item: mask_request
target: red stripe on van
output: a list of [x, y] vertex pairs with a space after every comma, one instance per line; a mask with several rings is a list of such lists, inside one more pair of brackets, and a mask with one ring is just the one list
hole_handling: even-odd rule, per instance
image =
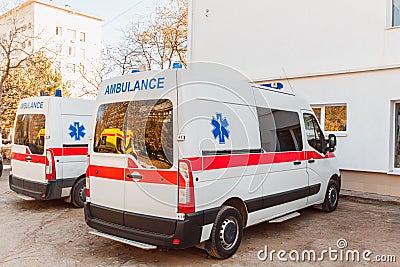
[[[178, 185], [178, 171], [174, 170], [173, 171], [169, 170], [161, 170], [141, 169], [127, 169], [127, 174], [130, 173], [139, 173], [143, 176], [141, 180], [135, 180], [138, 182], [142, 183], [163, 184], [174, 185]], [[131, 179], [127, 178], [128, 181], [134, 181]]]
[[[45, 164], [46, 157], [42, 155], [26, 154], [16, 153], [14, 151], [11, 155], [11, 159], [14, 160], [26, 162], [35, 163]], [[26, 158], [28, 157], [28, 156], [32, 159], [28, 161]]]
[[54, 154], [54, 156], [76, 156], [85, 155], [85, 157], [88, 153], [88, 147], [72, 147], [70, 148], [50, 148], [51, 152], [52, 150]]
[[335, 153], [327, 153], [324, 157], [317, 152], [311, 151], [307, 151], [305, 152], [292, 152], [253, 154], [228, 155], [218, 156], [197, 157], [193, 158], [188, 158], [192, 165], [192, 171], [212, 170], [219, 169], [237, 167], [252, 166], [266, 164], [282, 163], [291, 162], [298, 160], [321, 159], [327, 158], [331, 158], [335, 157]]
[[[174, 170], [162, 170], [140, 169], [134, 169], [130, 168], [128, 169], [112, 167], [92, 165], [88, 167], [88, 175], [100, 178], [115, 180], [123, 181], [124, 180], [134, 182], [145, 183], [162, 184], [177, 185], [178, 183], [177, 179], [178, 175], [178, 171]], [[124, 176], [131, 173], [138, 173], [142, 175], [142, 180], [134, 180]]]
[[92, 165], [88, 167], [87, 171], [88, 175], [97, 177], [123, 181], [125, 178], [125, 170], [122, 168], [111, 167], [105, 166], [100, 166]]
[[[328, 153], [324, 156], [314, 151], [307, 151], [305, 152], [290, 152], [274, 153], [252, 154], [234, 155], [212, 156], [188, 158], [191, 163], [192, 171], [212, 170], [226, 168], [252, 166], [256, 165], [293, 162], [297, 160], [324, 159], [336, 157], [334, 153]], [[125, 179], [125, 174], [137, 172], [144, 177], [140, 180], [135, 180], [135, 182], [144, 183], [165, 184], [178, 185], [178, 171], [165, 170], [137, 169], [136, 165], [133, 160], [128, 159], [129, 168], [126, 169], [122, 168], [109, 167], [92, 165], [88, 167], [88, 175], [100, 178], [124, 181]], [[184, 183], [183, 177], [179, 174], [180, 182]], [[134, 180], [127, 178], [126, 180], [134, 182]]]
[[[43, 155], [30, 154], [28, 149], [26, 149], [26, 153], [25, 154], [21, 153], [17, 153], [13, 152], [11, 156], [11, 159], [19, 161], [29, 162], [34, 163], [38, 163], [45, 164], [46, 157], [47, 156]], [[53, 152], [54, 156], [79, 156], [84, 155], [86, 156], [88, 152], [88, 148], [86, 147], [77, 148], [73, 147], [75, 148], [54, 148], [48, 149]], [[25, 159], [29, 156], [32, 160], [27, 160]]]

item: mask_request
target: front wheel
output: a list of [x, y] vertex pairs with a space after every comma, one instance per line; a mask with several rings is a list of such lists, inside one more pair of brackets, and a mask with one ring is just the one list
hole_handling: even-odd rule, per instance
[[211, 237], [209, 241], [208, 240], [205, 248], [208, 254], [216, 258], [225, 259], [230, 257], [236, 252], [240, 245], [243, 233], [243, 223], [242, 216], [239, 211], [235, 208], [230, 206], [223, 206], [218, 213], [212, 229]]
[[325, 199], [322, 205], [322, 210], [327, 212], [331, 212], [335, 211], [338, 205], [339, 199], [339, 187], [338, 183], [334, 180], [331, 179], [329, 183], [328, 182], [328, 187], [326, 192]]
[[86, 183], [85, 179], [81, 179], [77, 181], [72, 189], [71, 196], [71, 203], [75, 206], [79, 208], [81, 208], [83, 207], [86, 200]]

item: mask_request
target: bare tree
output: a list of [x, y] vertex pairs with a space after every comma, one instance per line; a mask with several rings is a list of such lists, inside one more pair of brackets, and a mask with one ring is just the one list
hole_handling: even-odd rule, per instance
[[186, 66], [187, 38], [188, 20], [188, 0], [171, 0], [167, 5], [157, 7], [154, 13], [146, 19], [134, 22], [124, 30], [124, 36], [119, 44], [115, 47], [110, 47], [106, 50], [109, 61], [118, 68], [120, 74], [124, 74], [133, 69], [140, 68], [148, 69], [146, 70], [171, 68], [174, 62], [178, 61], [182, 63]]
[[101, 83], [106, 77], [110, 76], [114, 69], [108, 60], [108, 56], [103, 55], [101, 62], [94, 62], [88, 60], [85, 65], [82, 64], [79, 68], [80, 75], [85, 83], [82, 84], [82, 94], [77, 97], [90, 96], [94, 97], [97, 95], [98, 89]]

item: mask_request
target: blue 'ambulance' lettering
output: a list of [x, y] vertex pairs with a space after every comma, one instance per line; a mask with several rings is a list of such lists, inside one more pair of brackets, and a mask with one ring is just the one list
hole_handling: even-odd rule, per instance
[[44, 105], [44, 102], [28, 102], [26, 103], [21, 103], [20, 108], [21, 109], [43, 109]]
[[117, 94], [131, 92], [147, 90], [162, 89], [166, 88], [165, 87], [165, 78], [163, 77], [161, 78], [154, 78], [141, 80], [137, 80], [134, 84], [131, 84], [131, 82], [118, 83], [109, 85], [107, 86], [105, 91], [105, 95]]

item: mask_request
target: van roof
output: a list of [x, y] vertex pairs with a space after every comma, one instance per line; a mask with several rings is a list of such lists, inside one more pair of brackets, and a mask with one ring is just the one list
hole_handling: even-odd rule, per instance
[[[177, 86], [185, 88], [183, 98], [187, 99], [204, 98], [233, 103], [244, 104], [255, 106], [255, 101], [254, 90], [259, 90], [275, 96], [281, 99], [292, 104], [293, 109], [304, 108], [309, 106], [305, 100], [301, 97], [296, 96], [292, 91], [286, 90], [277, 90], [254, 84], [244, 75], [235, 70], [216, 64], [194, 64], [188, 69], [173, 69], [131, 73], [105, 80], [100, 86], [97, 101], [99, 103], [108, 103], [128, 101], [134, 99], [157, 99], [167, 94], [166, 92], [177, 88]], [[149, 88], [149, 85], [156, 88]], [[215, 90], [216, 87], [222, 90]]]

